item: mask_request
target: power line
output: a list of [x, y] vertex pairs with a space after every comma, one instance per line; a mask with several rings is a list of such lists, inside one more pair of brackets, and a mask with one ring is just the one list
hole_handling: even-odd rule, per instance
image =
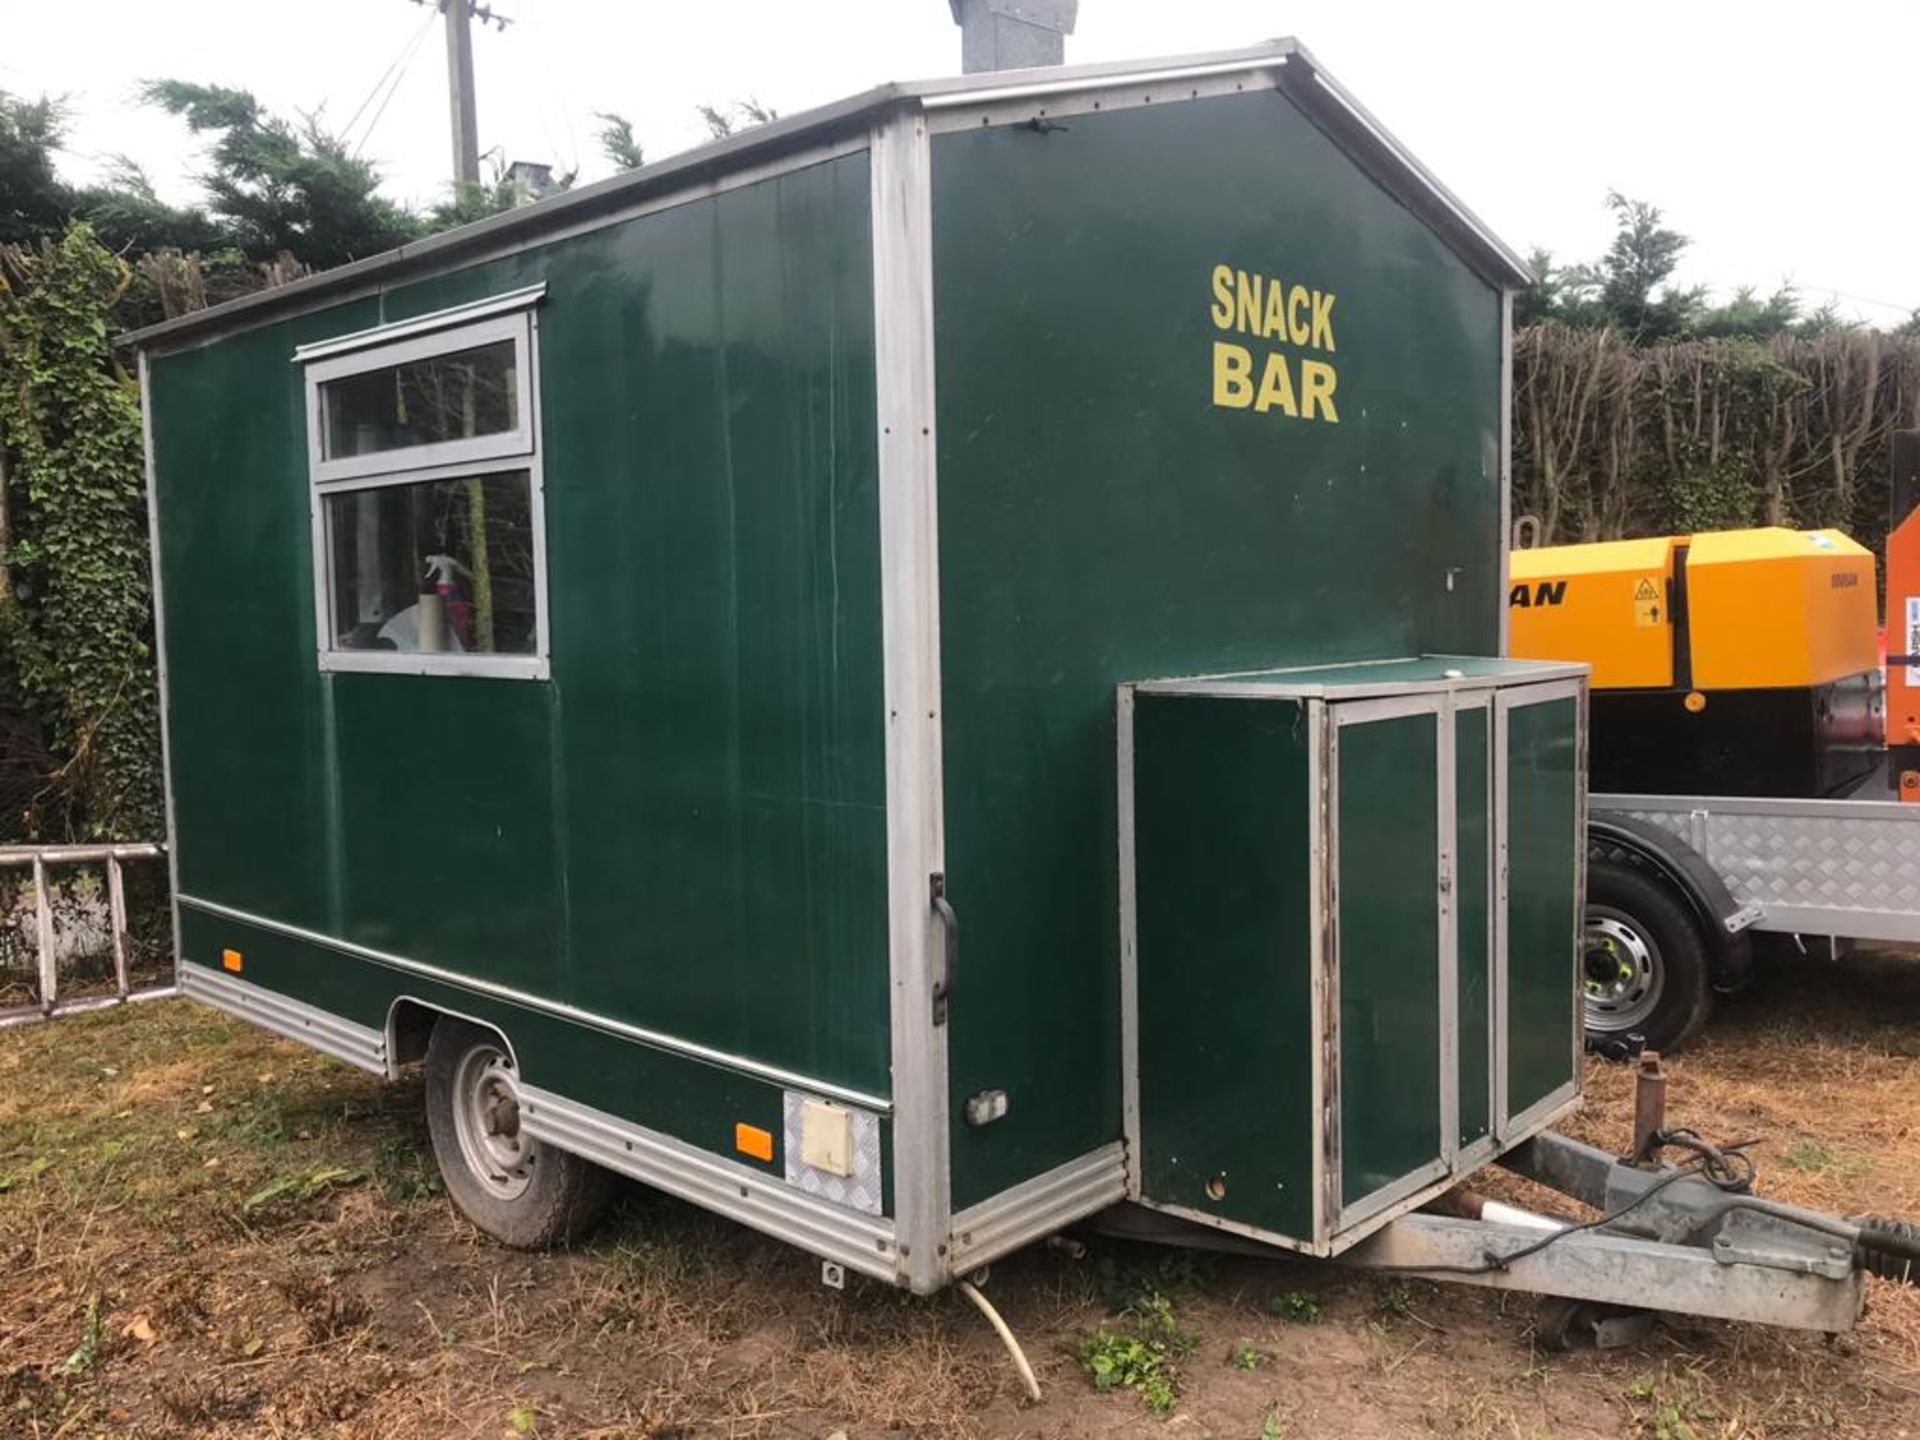
[[398, 71], [370, 120], [364, 133], [354, 149], [353, 154], [356, 159], [374, 133], [386, 109], [418, 54], [434, 18], [430, 12], [426, 25], [416, 34], [410, 47], [399, 64]]
[[355, 125], [368, 106], [400, 65], [407, 54], [416, 49], [435, 18], [431, 10], [420, 28], [404, 42], [388, 66], [361, 102], [340, 132], [343, 140], [350, 135]]
[[1898, 312], [1902, 314], [1912, 314], [1920, 310], [1920, 306], [1902, 304], [1872, 298], [1821, 285], [1806, 284], [1799, 288], [1817, 294], [1826, 294], [1834, 297]]

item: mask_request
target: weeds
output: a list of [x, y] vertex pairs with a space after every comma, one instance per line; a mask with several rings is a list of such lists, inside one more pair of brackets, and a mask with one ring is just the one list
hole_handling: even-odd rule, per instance
[[81, 1337], [77, 1346], [57, 1368], [56, 1373], [62, 1375], [83, 1375], [91, 1371], [98, 1358], [103, 1334], [99, 1295], [90, 1296], [86, 1309]]
[[1179, 1362], [1191, 1354], [1197, 1342], [1177, 1323], [1171, 1303], [1164, 1294], [1149, 1292], [1122, 1311], [1118, 1328], [1103, 1325], [1080, 1342], [1079, 1360], [1099, 1392], [1119, 1388], [1134, 1391], [1154, 1414], [1169, 1414], [1177, 1400], [1180, 1379]]
[[1269, 1304], [1269, 1311], [1277, 1317], [1298, 1324], [1312, 1323], [1320, 1317], [1321, 1309], [1318, 1297], [1312, 1292], [1301, 1290], [1291, 1290], [1273, 1297]]
[[1252, 1347], [1243, 1344], [1235, 1347], [1230, 1354], [1229, 1363], [1234, 1369], [1250, 1372], [1258, 1369], [1262, 1358], [1261, 1353]]

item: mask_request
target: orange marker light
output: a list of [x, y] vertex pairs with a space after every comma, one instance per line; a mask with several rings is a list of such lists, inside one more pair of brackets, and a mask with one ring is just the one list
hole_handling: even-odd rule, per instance
[[769, 1131], [743, 1123], [736, 1123], [734, 1142], [737, 1151], [752, 1158], [765, 1162], [771, 1162], [773, 1158], [773, 1137]]
[[241, 952], [233, 949], [223, 949], [221, 957], [223, 968], [228, 971], [238, 973], [243, 969], [243, 958]]

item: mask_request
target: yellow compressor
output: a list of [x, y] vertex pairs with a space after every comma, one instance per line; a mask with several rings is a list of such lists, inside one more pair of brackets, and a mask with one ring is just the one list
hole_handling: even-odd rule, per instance
[[1516, 657], [1586, 661], [1591, 667], [1590, 785], [1599, 792], [1815, 797], [1843, 795], [1877, 772], [1883, 754], [1884, 724], [1874, 555], [1838, 531], [1761, 528], [1517, 550], [1512, 553], [1509, 597], [1511, 652]]

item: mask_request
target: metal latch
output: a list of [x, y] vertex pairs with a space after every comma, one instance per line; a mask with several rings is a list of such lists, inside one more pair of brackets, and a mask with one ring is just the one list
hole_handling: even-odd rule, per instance
[[931, 908], [941, 923], [944, 939], [940, 971], [935, 978], [932, 990], [932, 1019], [935, 1026], [945, 1025], [947, 1018], [949, 1000], [955, 984], [957, 968], [958, 923], [956, 914], [946, 897], [946, 883], [944, 873], [935, 871], [930, 877]]

